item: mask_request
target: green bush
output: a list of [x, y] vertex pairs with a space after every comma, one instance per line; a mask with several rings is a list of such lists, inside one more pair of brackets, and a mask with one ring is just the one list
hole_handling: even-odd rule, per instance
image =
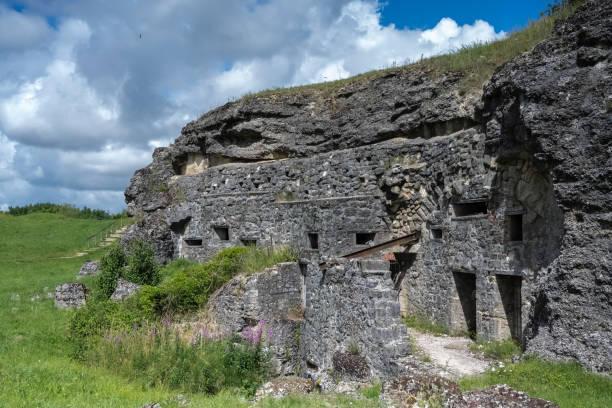
[[126, 256], [122, 247], [118, 242], [110, 247], [106, 253], [101, 257], [100, 264], [101, 272], [97, 280], [97, 299], [108, 299], [113, 293], [116, 287], [117, 279], [122, 275], [122, 271], [126, 263]]
[[138, 294], [137, 302], [140, 310], [144, 315], [152, 318], [177, 313], [184, 313], [196, 310], [205, 303], [213, 292], [238, 272], [243, 258], [248, 251], [245, 247], [236, 247], [223, 250], [214, 256], [209, 263], [201, 265], [183, 260], [175, 261], [168, 266], [164, 274], [167, 278], [158, 286], [144, 286]]
[[96, 298], [101, 299], [109, 299], [116, 287], [117, 280], [120, 276], [128, 281], [143, 285], [154, 285], [158, 284], [161, 278], [159, 264], [155, 261], [153, 249], [146, 243], [140, 240], [132, 240], [128, 245], [127, 255], [120, 243], [113, 244], [102, 257], [100, 261], [100, 265], [101, 273], [97, 280], [97, 289]]
[[235, 247], [225, 249], [216, 254], [210, 261], [202, 265], [184, 260], [177, 260], [168, 265], [162, 273], [164, 280], [157, 286], [144, 286], [138, 294], [137, 303], [141, 312], [150, 318], [159, 317], [176, 313], [185, 313], [197, 310], [207, 302], [211, 294], [239, 272], [249, 273], [256, 272], [280, 262], [292, 261], [296, 259], [295, 252], [286, 247], [271, 250], [254, 247]]
[[154, 252], [151, 246], [140, 240], [132, 240], [128, 246], [127, 266], [124, 271], [123, 277], [128, 281], [136, 283], [140, 285], [155, 285], [159, 283], [160, 279], [160, 267], [154, 258]]

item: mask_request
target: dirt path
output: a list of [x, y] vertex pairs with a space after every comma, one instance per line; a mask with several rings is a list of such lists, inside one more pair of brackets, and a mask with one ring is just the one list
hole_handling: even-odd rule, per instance
[[424, 358], [429, 357], [432, 363], [440, 367], [449, 378], [455, 379], [462, 376], [479, 374], [487, 371], [490, 367], [490, 362], [485, 359], [480, 355], [473, 353], [469, 350], [469, 346], [474, 342], [470, 339], [464, 337], [436, 336], [419, 332], [410, 328], [407, 330], [416, 343], [415, 354], [420, 355]]

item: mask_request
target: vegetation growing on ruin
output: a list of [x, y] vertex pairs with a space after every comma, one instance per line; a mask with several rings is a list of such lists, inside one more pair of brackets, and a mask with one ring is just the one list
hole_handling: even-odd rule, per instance
[[556, 363], [544, 361], [533, 357], [527, 357], [522, 361], [499, 368], [479, 376], [462, 379], [459, 383], [463, 391], [468, 390], [487, 387], [496, 384], [506, 384], [518, 390], [525, 392], [532, 397], [542, 398], [556, 403], [561, 408], [586, 407], [607, 407], [612, 406], [612, 380], [604, 376], [586, 372], [577, 363]]
[[513, 356], [522, 353], [520, 346], [512, 339], [509, 339], [501, 341], [491, 341], [487, 342], [483, 341], [477, 341], [470, 346], [470, 350], [474, 352], [482, 352], [486, 358], [493, 358], [497, 360], [506, 362], [510, 361]]
[[327, 97], [347, 86], [355, 84], [366, 84], [384, 76], [393, 75], [429, 75], [437, 77], [450, 73], [457, 73], [463, 75], [461, 82], [461, 91], [465, 92], [478, 91], [491, 76], [496, 68], [524, 52], [531, 50], [537, 44], [551, 36], [555, 21], [569, 17], [584, 1], [565, 1], [553, 9], [553, 5], [545, 11], [539, 20], [529, 22], [526, 27], [510, 34], [504, 39], [488, 43], [480, 43], [464, 46], [451, 53], [428, 58], [401, 66], [394, 66], [378, 70], [371, 71], [348, 78], [339, 80], [286, 88], [271, 89], [252, 94], [245, 95], [242, 100], [281, 95], [291, 95], [315, 92]]
[[403, 323], [407, 326], [415, 329], [419, 331], [432, 334], [438, 336], [450, 334], [448, 328], [425, 317], [418, 315], [407, 315], [402, 317]]

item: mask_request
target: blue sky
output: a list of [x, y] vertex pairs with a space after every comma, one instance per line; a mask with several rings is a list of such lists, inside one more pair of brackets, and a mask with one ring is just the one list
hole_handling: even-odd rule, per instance
[[459, 25], [471, 24], [477, 19], [487, 21], [497, 29], [509, 32], [517, 28], [523, 27], [529, 19], [535, 20], [539, 17], [539, 13], [546, 9], [548, 3], [552, 3], [552, 0], [531, 0], [499, 1], [484, 0], [472, 1], [450, 1], [446, 0], [436, 1], [390, 0], [383, 6], [381, 24], [386, 25], [393, 23], [398, 28], [430, 28], [434, 26], [444, 17], [453, 18]]
[[123, 193], [134, 171], [149, 164], [153, 148], [171, 144], [186, 123], [222, 103], [259, 90], [332, 80], [453, 50], [465, 44], [499, 39], [546, 8], [545, 2], [430, 2], [359, 0], [171, 0], [124, 1], [23, 0], [19, 2], [0, 1], [0, 208], [47, 201], [119, 211], [124, 208]]

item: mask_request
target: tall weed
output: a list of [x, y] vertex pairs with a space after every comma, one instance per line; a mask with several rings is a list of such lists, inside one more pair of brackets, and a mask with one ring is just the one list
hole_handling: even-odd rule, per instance
[[105, 334], [104, 338], [99, 338], [98, 345], [88, 351], [88, 360], [102, 363], [110, 370], [123, 376], [140, 380], [145, 387], [160, 387], [197, 393], [216, 394], [225, 388], [237, 388], [251, 396], [267, 376], [269, 358], [260, 341], [235, 334], [226, 338], [213, 338], [201, 330], [188, 342], [181, 338], [179, 332], [174, 330], [166, 320], [163, 325], [135, 324], [131, 331], [112, 331]]

